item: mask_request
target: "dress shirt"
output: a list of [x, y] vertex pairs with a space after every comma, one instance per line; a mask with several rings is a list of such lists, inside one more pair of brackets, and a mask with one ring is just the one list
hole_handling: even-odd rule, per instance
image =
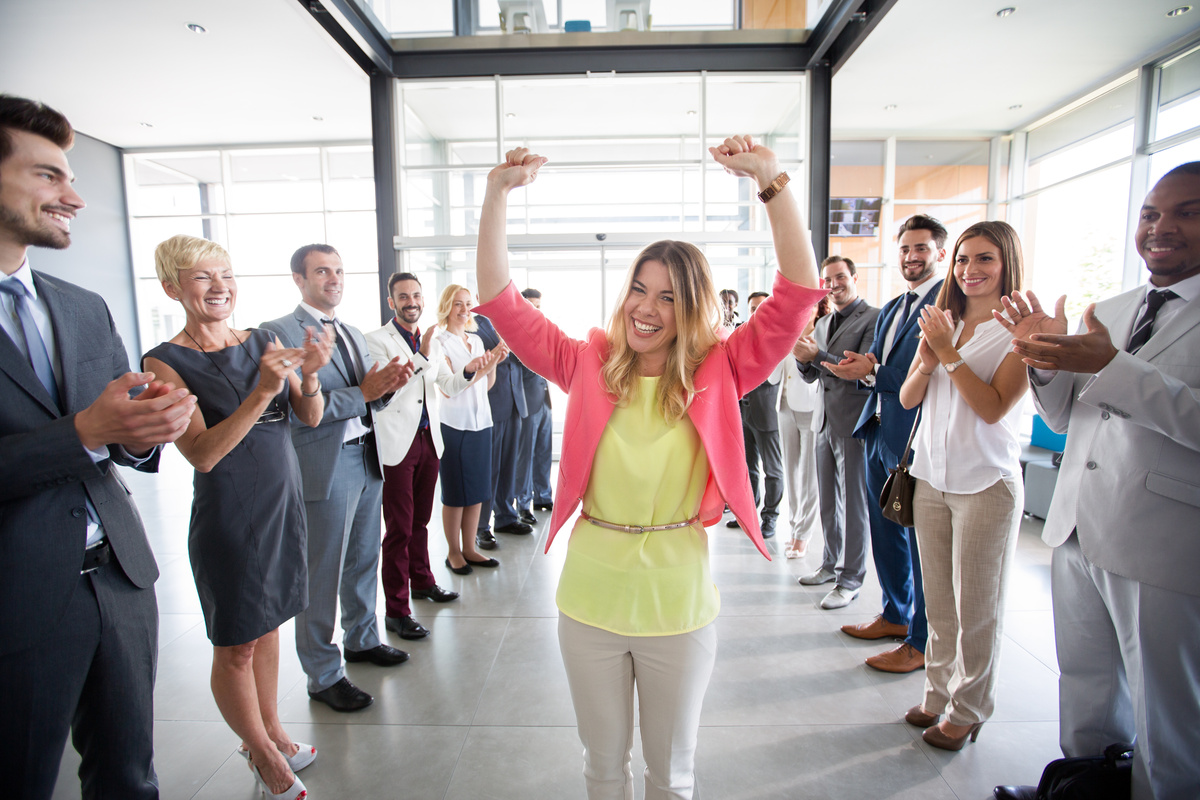
[[[440, 406], [441, 423], [453, 429], [464, 431], [475, 431], [484, 430], [492, 426], [491, 408], [487, 395], [487, 381], [480, 379], [459, 394], [452, 397], [443, 397]], [[438, 331], [438, 339], [453, 371], [461, 371], [470, 360], [484, 355], [485, 349], [482, 339], [476, 334], [467, 332], [470, 350], [461, 338], [448, 330]]]
[[[421, 343], [419, 329], [411, 332], [401, 324], [393, 317], [392, 323], [415, 355], [419, 352]], [[420, 430], [425, 430], [429, 428], [430, 424], [428, 413], [428, 405], [427, 398], [423, 398], [421, 418], [418, 428]], [[422, 382], [422, 389], [424, 392], [424, 382]]]
[[[893, 317], [888, 329], [885, 333], [884, 341], [881, 350], [884, 362], [886, 362], [894, 343], [903, 311], [902, 306]], [[908, 316], [918, 312], [917, 305], [940, 278], [936, 273], [929, 277], [915, 288], [906, 293], [915, 293], [915, 298], [912, 302]], [[873, 387], [875, 383], [878, 364], [861, 380], [864, 385]], [[907, 371], [909, 365], [892, 365]], [[877, 413], [879, 401], [877, 397]]]
[[[345, 339], [348, 343], [352, 341], [341, 322], [336, 316], [330, 317], [306, 303], [301, 302], [300, 306], [314, 319], [315, 327], [319, 330], [324, 327], [323, 319], [329, 318], [333, 320], [334, 334]], [[355, 440], [369, 433], [370, 429], [365, 425], [360, 417], [351, 417], [344, 420], [345, 425], [343, 436], [343, 442]], [[350, 371], [356, 387], [360, 384], [361, 378], [365, 373], [363, 366], [358, 360], [356, 349], [347, 344], [347, 351], [354, 363], [345, 365]]]
[[[27, 260], [7, 280], [18, 280], [25, 286], [27, 294], [26, 300], [33, 319], [43, 339], [60, 392], [65, 393], [62, 368], [58, 356], [56, 341], [48, 309], [38, 295], [31, 269]], [[29, 355], [16, 310], [16, 297], [0, 292], [0, 305], [4, 313], [0, 314], [0, 324], [20, 353], [28, 360]], [[90, 498], [86, 498], [88, 517], [85, 546], [92, 547], [104, 538], [103, 528]], [[95, 450], [83, 448], [95, 464], [110, 458], [109, 447], [103, 445]], [[138, 463], [148, 460], [149, 455], [140, 459], [130, 456]]]
[[[923, 409], [913, 447], [912, 475], [928, 482], [938, 491], [959, 494], [973, 494], [984, 490], [1003, 478], [1020, 478], [1020, 449], [1018, 434], [1024, 404], [1018, 403], [996, 424], [988, 424], [970, 407], [952, 382], [950, 375], [939, 365], [929, 380], [922, 405]], [[980, 380], [990, 383], [1000, 365], [1011, 351], [1011, 335], [996, 319], [977, 325], [971, 340], [957, 347], [960, 356]], [[953, 340], [957, 342], [963, 328], [961, 320], [954, 329]]]

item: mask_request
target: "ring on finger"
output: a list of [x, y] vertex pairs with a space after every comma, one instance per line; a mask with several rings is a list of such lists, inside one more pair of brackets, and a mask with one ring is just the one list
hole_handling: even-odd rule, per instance
[[283, 359], [281, 362], [282, 364], [285, 368], [293, 366], [291, 361], [287, 359]]

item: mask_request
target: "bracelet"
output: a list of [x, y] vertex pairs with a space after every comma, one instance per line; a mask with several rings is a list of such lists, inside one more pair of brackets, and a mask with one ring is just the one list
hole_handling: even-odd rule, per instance
[[782, 188], [790, 182], [790, 178], [786, 172], [780, 173], [767, 188], [758, 193], [758, 197], [763, 203], [767, 202], [780, 192]]
[[921, 374], [926, 376], [930, 376], [936, 371], [936, 367], [931, 372], [926, 372], [922, 369], [920, 365], [918, 365], [917, 371]]
[[301, 390], [302, 396], [310, 398], [315, 397], [321, 392], [321, 385], [318, 377], [318, 383], [315, 391], [311, 393], [305, 392], [301, 386]]

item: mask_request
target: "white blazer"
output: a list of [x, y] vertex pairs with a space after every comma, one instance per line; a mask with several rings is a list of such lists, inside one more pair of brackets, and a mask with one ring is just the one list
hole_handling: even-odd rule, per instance
[[789, 354], [767, 380], [773, 384], [783, 383], [777, 399], [777, 411], [782, 409], [785, 395], [788, 407], [794, 412], [807, 413], [815, 410], [820, 386], [816, 383], [807, 383], [801, 375], [795, 357]]
[[385, 364], [399, 355], [402, 364], [411, 361], [422, 371], [398, 390], [390, 403], [375, 415], [376, 439], [382, 462], [389, 467], [401, 462], [408, 453], [417, 432], [423, 408], [428, 410], [432, 439], [439, 459], [444, 448], [440, 432], [439, 395], [435, 385], [449, 396], [461, 393], [471, 383], [460, 372], [452, 372], [435, 337], [428, 360], [418, 352], [414, 353], [393, 323], [389, 321], [385, 326], [366, 335], [368, 350], [376, 363]]
[[[1059, 373], [1045, 386], [1031, 380], [1036, 406], [1051, 429], [1068, 434], [1064, 457], [1042, 537], [1051, 546], [1061, 545], [1076, 528], [1082, 551], [1092, 565], [1144, 583], [1195, 596], [1200, 594], [1196, 568], [1200, 561], [1200, 300], [1197, 296], [1161, 326], [1135, 356], [1122, 351], [1096, 375]], [[1125, 347], [1145, 290], [1138, 288], [1097, 304], [1095, 315], [1107, 327], [1115, 347]]]

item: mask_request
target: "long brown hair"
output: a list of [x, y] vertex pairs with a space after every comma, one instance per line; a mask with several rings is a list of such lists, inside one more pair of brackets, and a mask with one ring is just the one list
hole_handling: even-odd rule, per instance
[[1011, 225], [1001, 221], [984, 221], [973, 224], [960, 235], [955, 244], [947, 275], [936, 301], [937, 308], [950, 310], [955, 321], [962, 319], [966, 306], [966, 298], [953, 275], [960, 248], [964, 242], [972, 238], [983, 237], [998, 248], [1003, 268], [1001, 275], [1001, 297], [1023, 289], [1023, 263], [1021, 245], [1018, 235]]
[[638, 392], [638, 353], [630, 347], [626, 337], [624, 306], [629, 296], [634, 278], [643, 264], [655, 260], [667, 267], [672, 289], [677, 335], [669, 350], [666, 366], [657, 388], [657, 405], [664, 418], [673, 423], [682, 418], [695, 395], [694, 374], [709, 351], [719, 340], [716, 331], [722, 320], [718, 299], [707, 260], [697, 247], [687, 242], [663, 240], [649, 245], [640, 252], [629, 268], [621, 294], [608, 324], [607, 333], [610, 351], [601, 372], [605, 388], [616, 397], [618, 405], [628, 405]]

